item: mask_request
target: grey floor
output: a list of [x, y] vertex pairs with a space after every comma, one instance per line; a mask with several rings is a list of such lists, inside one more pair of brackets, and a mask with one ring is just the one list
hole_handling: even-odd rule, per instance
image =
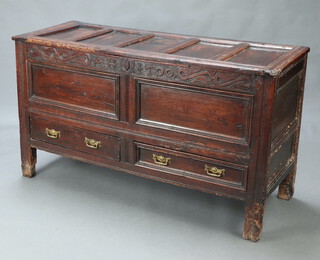
[[264, 229], [262, 238], [257, 244], [240, 239], [243, 223], [243, 203], [144, 179], [119, 172], [91, 165], [43, 152], [38, 153], [38, 175], [31, 179], [22, 177], [20, 173], [19, 143], [17, 126], [0, 127], [0, 144], [7, 149], [0, 149], [1, 166], [0, 179], [0, 259], [78, 259], [222, 259], [320, 259], [320, 204], [319, 175], [314, 174], [320, 167], [318, 149], [320, 142], [305, 138], [301, 140], [299, 163], [295, 196], [290, 202], [278, 200], [274, 192], [267, 203], [264, 221]]

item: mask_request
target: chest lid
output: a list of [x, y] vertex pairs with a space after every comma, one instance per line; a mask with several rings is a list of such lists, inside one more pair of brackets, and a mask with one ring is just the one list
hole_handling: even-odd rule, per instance
[[76, 21], [73, 21], [41, 30], [13, 37], [14, 40], [24, 40], [31, 43], [64, 47], [75, 49], [91, 51], [142, 58], [199, 64], [209, 66], [228, 67], [261, 74], [268, 73], [273, 76], [277, 75], [288, 65], [309, 51], [308, 47], [269, 44], [239, 41], [179, 35], [166, 33], [129, 29], [98, 25], [89, 24]]

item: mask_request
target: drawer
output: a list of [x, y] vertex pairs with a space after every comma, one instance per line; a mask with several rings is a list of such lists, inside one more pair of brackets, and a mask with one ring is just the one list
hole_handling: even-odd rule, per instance
[[103, 73], [91, 73], [78, 70], [73, 70], [69, 69], [52, 67], [43, 65], [31, 64], [32, 84], [31, 100], [39, 100], [43, 102], [48, 102], [57, 106], [69, 108], [86, 112], [85, 110], [91, 110], [87, 112], [92, 113], [92, 110], [96, 110], [100, 113], [105, 113], [107, 117], [118, 118], [119, 106], [119, 77], [114, 75]]
[[139, 167], [143, 167], [189, 178], [200, 180], [205, 182], [245, 191], [247, 186], [247, 167], [245, 166], [239, 165], [210, 158], [194, 155], [179, 151], [175, 151], [146, 144], [139, 143], [135, 143], [135, 165]]
[[120, 138], [103, 134], [81, 129], [77, 129], [77, 138], [79, 142], [78, 145], [78, 150], [83, 152], [105, 157], [112, 158], [119, 160], [120, 160]]
[[69, 126], [65, 123], [57, 122], [53, 120], [50, 120], [35, 116], [30, 118], [30, 126], [31, 138], [69, 148], [73, 150], [79, 151], [90, 154], [105, 158], [112, 159], [119, 161], [120, 159], [120, 138], [87, 130], [73, 126]]
[[75, 128], [67, 125], [41, 118], [37, 117], [30, 117], [30, 128], [31, 138], [50, 143], [55, 144], [73, 149], [77, 149], [77, 138], [75, 134]]

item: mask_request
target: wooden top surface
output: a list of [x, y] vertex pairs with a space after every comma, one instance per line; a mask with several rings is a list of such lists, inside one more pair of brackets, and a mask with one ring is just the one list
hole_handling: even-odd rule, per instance
[[259, 43], [199, 37], [147, 31], [89, 24], [76, 21], [72, 21], [63, 24], [37, 31], [13, 37], [14, 40], [23, 40], [32, 43], [45, 44], [43, 45], [66, 47], [79, 50], [104, 52], [117, 55], [125, 55], [140, 58], [167, 60], [177, 62], [187, 62], [209, 66], [232, 67], [243, 71], [256, 72], [261, 74], [268, 73], [273, 76], [277, 75], [291, 63], [309, 51], [308, 47]]

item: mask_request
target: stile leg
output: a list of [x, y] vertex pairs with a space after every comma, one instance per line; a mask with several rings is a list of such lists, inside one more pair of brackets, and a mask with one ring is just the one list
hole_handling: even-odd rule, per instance
[[294, 187], [296, 175], [296, 165], [293, 169], [285, 178], [281, 183], [279, 186], [278, 192], [278, 196], [276, 196], [280, 199], [286, 200], [290, 200], [293, 196], [294, 192]]
[[264, 207], [265, 207], [264, 202], [260, 203], [256, 202], [249, 204], [246, 205], [245, 210], [245, 220], [244, 229], [242, 237], [243, 239], [250, 240], [254, 242], [257, 242], [260, 238], [262, 230], [263, 225], [263, 221]]
[[21, 166], [22, 168], [22, 172], [23, 176], [31, 178], [32, 177], [35, 175], [36, 156], [36, 148], [22, 148], [21, 146], [21, 152], [22, 162]]

